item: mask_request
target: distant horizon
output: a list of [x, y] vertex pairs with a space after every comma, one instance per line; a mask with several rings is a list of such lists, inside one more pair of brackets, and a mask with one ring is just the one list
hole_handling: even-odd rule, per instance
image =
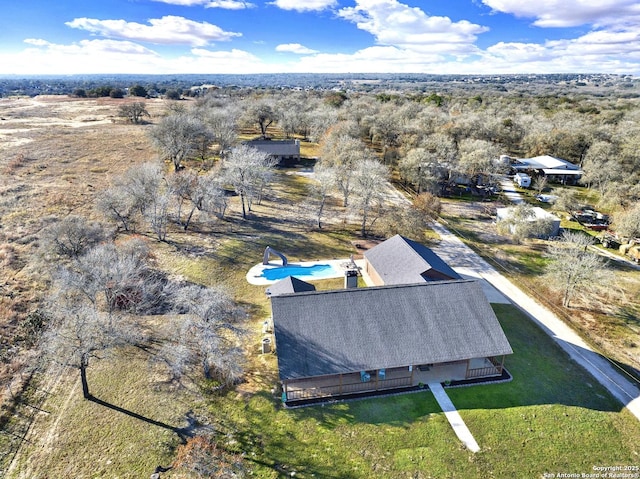
[[82, 73], [60, 74], [51, 73], [33, 74], [8, 74], [0, 73], [0, 79], [14, 78], [18, 79], [29, 78], [37, 78], [60, 79], [78, 77], [175, 77], [234, 77], [273, 76], [289, 76], [293, 77], [310, 76], [326, 76], [347, 79], [361, 76], [370, 79], [381, 78], [395, 76], [402, 78], [412, 76], [425, 77], [513, 77], [534, 76], [539, 77], [564, 76], [600, 76], [631, 77], [635, 79], [640, 79], [640, 74], [597, 72], [565, 72], [543, 73], [528, 72], [516, 73], [450, 73], [394, 72], [325, 72], [321, 73], [311, 72], [297, 72], [293, 73], [283, 72], [255, 73], [135, 73], [101, 73]]
[[33, 0], [5, 4], [0, 22], [0, 76], [139, 75], [185, 75], [346, 74], [428, 74], [461, 75], [594, 74], [640, 75], [640, 4], [634, 0], [549, 0], [528, 3], [516, 0], [112, 0], [103, 2]]

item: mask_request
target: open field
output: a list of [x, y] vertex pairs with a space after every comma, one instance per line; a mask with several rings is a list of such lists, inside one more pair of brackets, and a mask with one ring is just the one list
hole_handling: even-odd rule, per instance
[[[194, 433], [197, 426], [214, 433], [222, 447], [242, 453], [254, 477], [348, 478], [456, 477], [541, 477], [543, 473], [591, 473], [593, 466], [640, 464], [640, 424], [520, 312], [511, 306], [494, 306], [515, 352], [505, 364], [515, 379], [510, 383], [449, 390], [450, 396], [483, 450], [474, 455], [462, 447], [430, 392], [291, 410], [283, 409], [278, 398], [276, 356], [258, 354], [262, 322], [270, 312], [263, 287], [249, 285], [244, 277], [248, 268], [259, 261], [267, 244], [284, 253], [292, 260], [343, 258], [357, 252], [352, 244], [357, 228], [343, 221], [344, 216], [334, 204], [329, 229], [312, 231], [298, 206], [307, 196], [308, 177], [278, 170], [274, 188], [244, 221], [234, 197], [225, 221], [195, 223], [187, 233], [174, 224], [163, 244], [140, 232], [153, 251], [157, 266], [173, 277], [181, 277], [204, 285], [225, 284], [248, 312], [252, 333], [247, 343], [248, 361], [245, 381], [232, 390], [216, 395], [194, 375], [181, 386], [171, 383], [161, 365], [153, 361], [154, 350], [124, 349], [91, 365], [88, 376], [92, 392], [102, 403], [83, 400], [76, 373], [39, 372], [12, 421], [4, 425], [9, 432], [22, 415], [34, 420], [6, 476], [12, 478], [73, 477], [148, 477], [157, 465], [169, 466], [180, 439], [178, 432]], [[98, 219], [93, 209], [94, 194], [130, 166], [156, 158], [145, 133], [148, 127], [110, 122], [118, 103], [114, 100], [80, 100], [59, 102], [34, 99], [0, 103], [2, 141], [0, 145], [1, 199], [0, 259], [3, 273], [0, 318], [8, 342], [46, 289], [47, 279], [38, 256], [38, 232], [55, 217], [75, 212]], [[484, 240], [498, 259], [528, 266], [518, 273], [534, 278], [543, 264], [523, 248]], [[151, 317], [149, 328], [170, 329], [175, 318]], [[342, 280], [329, 280], [318, 285], [322, 289], [339, 286]], [[0, 436], [2, 451], [10, 450], [10, 435]], [[154, 115], [162, 111], [162, 103], [153, 103]], [[182, 477], [175, 470], [162, 477]], [[466, 231], [467, 219], [456, 224]], [[77, 120], [95, 115], [96, 121]], [[9, 454], [0, 468], [8, 467]], [[10, 137], [31, 141], [8, 141]]]

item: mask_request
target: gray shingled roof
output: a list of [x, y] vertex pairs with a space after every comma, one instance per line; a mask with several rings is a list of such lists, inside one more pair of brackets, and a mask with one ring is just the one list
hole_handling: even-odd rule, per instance
[[292, 276], [289, 276], [274, 283], [266, 289], [266, 294], [273, 297], [278, 295], [314, 291], [316, 290], [315, 286]]
[[421, 244], [400, 235], [396, 235], [365, 252], [364, 256], [380, 276], [385, 285], [406, 284], [428, 281], [455, 279], [462, 279], [459, 275], [438, 256], [432, 250]]
[[260, 139], [256, 140], [250, 140], [246, 142], [247, 145], [255, 148], [265, 153], [278, 157], [296, 157], [300, 156], [300, 144], [294, 140], [269, 140]]
[[471, 280], [429, 282], [398, 286], [388, 286], [280, 295], [271, 298], [280, 376], [281, 380], [327, 375], [385, 368], [399, 367], [511, 354], [512, 350], [504, 333], [479, 284]]

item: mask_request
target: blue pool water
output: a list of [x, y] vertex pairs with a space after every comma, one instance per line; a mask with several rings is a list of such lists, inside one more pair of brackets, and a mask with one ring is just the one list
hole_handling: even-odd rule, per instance
[[309, 266], [293, 265], [282, 266], [265, 269], [262, 272], [261, 276], [269, 280], [277, 280], [285, 278], [289, 276], [294, 276], [299, 279], [325, 279], [339, 276], [338, 272], [329, 264], [318, 264]]

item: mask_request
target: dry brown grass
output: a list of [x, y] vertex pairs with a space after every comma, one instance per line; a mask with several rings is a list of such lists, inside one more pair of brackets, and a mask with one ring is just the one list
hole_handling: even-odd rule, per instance
[[[20, 322], [30, 312], [37, 308], [41, 295], [46, 289], [47, 277], [38, 252], [40, 230], [50, 222], [53, 216], [64, 216], [72, 212], [92, 217], [95, 192], [109, 185], [110, 177], [137, 163], [154, 159], [156, 155], [148, 141], [146, 133], [148, 126], [138, 126], [114, 123], [119, 105], [123, 100], [82, 100], [56, 96], [50, 97], [0, 99], [0, 341], [3, 345], [3, 367], [0, 373], [0, 397], [3, 402], [7, 395], [6, 384], [21, 366], [27, 362], [25, 352], [15, 347], [14, 340]], [[161, 101], [149, 101], [148, 108], [153, 115], [161, 114], [164, 107]]]

